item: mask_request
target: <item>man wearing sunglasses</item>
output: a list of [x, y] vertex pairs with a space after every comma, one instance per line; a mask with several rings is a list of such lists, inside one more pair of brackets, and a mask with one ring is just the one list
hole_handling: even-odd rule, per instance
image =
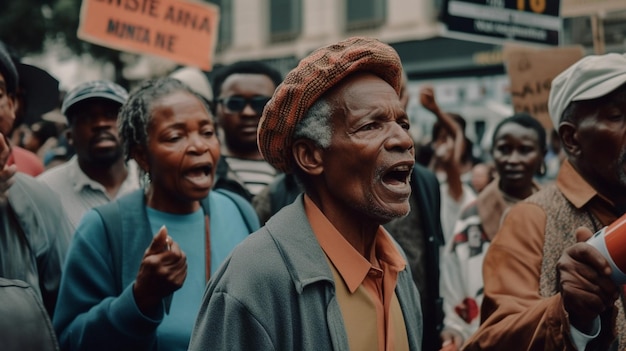
[[[213, 81], [213, 91], [216, 98], [216, 109], [215, 113], [220, 130], [222, 142], [222, 158], [225, 162], [218, 165], [216, 187], [224, 187], [231, 189], [237, 183], [243, 185], [243, 189], [237, 192], [250, 200], [274, 179], [276, 171], [270, 164], [266, 162], [258, 151], [257, 140], [257, 128], [263, 109], [282, 80], [280, 72], [259, 61], [240, 61], [227, 66], [216, 72]], [[225, 186], [224, 182], [231, 185]]]

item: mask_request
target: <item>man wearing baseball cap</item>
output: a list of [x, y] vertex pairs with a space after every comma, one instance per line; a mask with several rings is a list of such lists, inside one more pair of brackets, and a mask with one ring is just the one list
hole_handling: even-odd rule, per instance
[[545, 187], [526, 201], [511, 208], [485, 258], [483, 269], [485, 295], [481, 313], [482, 326], [463, 350], [626, 350], [626, 322], [624, 318], [623, 291], [610, 280], [611, 266], [598, 250], [584, 242], [603, 227], [610, 224], [626, 212], [626, 55], [612, 54], [585, 57], [567, 69], [553, 80], [548, 105], [551, 117], [566, 154], [555, 183]]
[[409, 120], [400, 101], [401, 64], [397, 53], [389, 46], [375, 39], [354, 37], [319, 49], [303, 59], [278, 88], [264, 110], [258, 129], [258, 140], [261, 153], [268, 162], [281, 171], [295, 174], [303, 184], [305, 193], [273, 216], [264, 227], [240, 244], [209, 282], [190, 344], [190, 350], [421, 350], [422, 321], [419, 297], [403, 252], [381, 225], [408, 213], [411, 188], [409, 180], [414, 162], [413, 142], [408, 132]]
[[121, 142], [118, 134], [117, 121], [119, 109], [127, 101], [128, 93], [124, 88], [108, 80], [95, 80], [80, 84], [66, 94], [60, 111], [67, 117], [69, 128], [68, 139], [77, 153], [65, 163], [46, 171], [37, 178], [47, 184], [58, 193], [63, 202], [63, 206], [75, 230], [86, 211], [96, 206], [105, 204], [140, 187], [137, 164], [133, 162], [125, 163]]

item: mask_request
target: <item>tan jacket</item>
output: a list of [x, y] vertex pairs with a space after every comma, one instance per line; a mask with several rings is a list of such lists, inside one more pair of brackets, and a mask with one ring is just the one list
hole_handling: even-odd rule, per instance
[[[485, 294], [481, 311], [481, 327], [465, 346], [463, 350], [576, 350], [571, 340], [568, 316], [562, 306], [561, 297], [557, 290], [556, 263], [564, 249], [576, 242], [574, 232], [577, 227], [584, 225], [595, 231], [615, 220], [618, 216], [613, 213], [613, 206], [599, 196], [593, 188], [565, 161], [562, 166], [556, 184], [549, 185], [525, 201], [512, 207], [505, 219], [485, 258], [483, 273], [485, 281]], [[615, 337], [615, 313], [620, 310], [619, 325], [624, 326], [623, 309], [619, 300], [616, 309], [601, 316], [602, 321], [601, 334], [587, 346], [587, 350], [608, 350]], [[619, 349], [625, 350], [626, 335], [622, 326], [620, 332], [622, 342]]]

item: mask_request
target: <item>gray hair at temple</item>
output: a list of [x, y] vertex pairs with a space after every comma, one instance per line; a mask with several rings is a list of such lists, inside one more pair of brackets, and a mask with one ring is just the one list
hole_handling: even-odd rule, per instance
[[324, 149], [330, 147], [332, 135], [332, 107], [326, 98], [321, 98], [315, 102], [305, 114], [302, 120], [298, 122], [295, 128], [293, 139], [296, 140], [302, 138], [310, 139], [316, 143], [316, 145]]

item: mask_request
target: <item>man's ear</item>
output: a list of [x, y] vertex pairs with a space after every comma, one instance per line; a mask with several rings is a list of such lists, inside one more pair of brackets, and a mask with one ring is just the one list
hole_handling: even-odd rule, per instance
[[145, 173], [149, 173], [149, 168], [150, 170], [149, 163], [147, 153], [145, 152], [145, 148], [142, 146], [135, 146], [131, 152], [131, 157], [136, 161], [139, 166]]
[[580, 152], [580, 148], [576, 125], [568, 121], [562, 121], [559, 126], [558, 133], [560, 137], [562, 145], [562, 149], [568, 154], [573, 156], [577, 156]]
[[306, 173], [310, 175], [320, 175], [323, 171], [323, 161], [322, 150], [312, 141], [308, 139], [299, 139], [294, 142], [292, 149], [293, 155], [296, 165], [302, 169]]

